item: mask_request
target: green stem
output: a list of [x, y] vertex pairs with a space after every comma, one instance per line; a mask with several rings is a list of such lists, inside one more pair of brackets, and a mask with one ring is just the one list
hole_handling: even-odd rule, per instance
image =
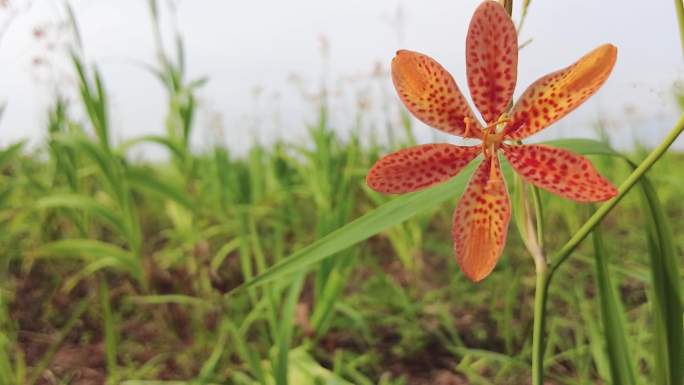
[[535, 186], [531, 186], [532, 192], [533, 201], [535, 213], [535, 218], [537, 233], [537, 240], [539, 248], [543, 253], [544, 247], [544, 232], [543, 213], [541, 201], [540, 190]]
[[675, 0], [675, 6], [677, 17], [680, 33], [680, 37], [683, 53], [684, 51], [684, 1], [682, 0]]
[[537, 264], [536, 271], [535, 301], [534, 308], [534, 312], [532, 358], [532, 385], [543, 385], [544, 361], [544, 328], [546, 313], [546, 301], [548, 293], [548, 284], [549, 276], [546, 264]]
[[544, 328], [546, 313], [546, 308], [548, 273], [548, 265], [543, 250], [544, 244], [543, 237], [544, 233], [543, 212], [539, 190], [536, 186], [531, 186], [531, 192], [535, 215], [536, 228], [537, 232], [536, 237], [537, 246], [541, 257], [535, 258], [536, 274], [535, 295], [532, 352], [532, 385], [543, 385], [544, 361]]
[[684, 130], [684, 114], [682, 114], [671, 131], [670, 131], [661, 144], [654, 149], [628, 177], [619, 187], [617, 196], [601, 205], [595, 212], [551, 259], [550, 275], [552, 276], [558, 268], [570, 255], [579, 244], [601, 221], [619, 202], [626, 194], [653, 165], [661, 157]]

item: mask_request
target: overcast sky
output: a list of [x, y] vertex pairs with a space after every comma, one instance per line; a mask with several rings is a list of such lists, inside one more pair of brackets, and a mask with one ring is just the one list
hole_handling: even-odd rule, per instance
[[[313, 92], [324, 76], [336, 89], [356, 95], [373, 83], [369, 80], [357, 81], [373, 71], [378, 62], [386, 68], [397, 49], [406, 48], [427, 53], [445, 65], [465, 92], [464, 42], [469, 19], [480, 0], [351, 0], [337, 1], [297, 0], [278, 1], [177, 0], [177, 23], [187, 44], [188, 68], [191, 77], [208, 76], [210, 81], [200, 92], [202, 105], [195, 143], [210, 142], [207, 126], [223, 126], [226, 141], [232, 146], [244, 146], [255, 136], [264, 139], [285, 136], [294, 139], [304, 136], [304, 123], [312, 119], [313, 110], [291, 79], [298, 78]], [[520, 40], [534, 39], [520, 54], [517, 96], [536, 78], [567, 65], [600, 44], [610, 42], [619, 47], [618, 61], [612, 76], [600, 92], [574, 113], [543, 134], [553, 136], [586, 136], [599, 116], [610, 121], [609, 132], [620, 141], [631, 142], [636, 130], [639, 139], [654, 144], [669, 129], [678, 113], [672, 98], [673, 83], [682, 77], [683, 64], [672, 0], [533, 0]], [[136, 62], [154, 63], [154, 48], [146, 0], [80, 0], [71, 2], [80, 24], [88, 61], [99, 63], [111, 96], [112, 122], [115, 138], [163, 132], [164, 94], [157, 81]], [[45, 110], [52, 99], [32, 61], [42, 49], [33, 36], [33, 27], [60, 20], [64, 15], [60, 0], [37, 0], [32, 10], [16, 18], [0, 44], [0, 99], [8, 104], [0, 125], [0, 143], [5, 144], [25, 137], [38, 143], [45, 130]], [[335, 105], [334, 120], [340, 131], [352, 127], [354, 104], [347, 98]], [[376, 82], [394, 101], [389, 76], [381, 76]], [[321, 36], [329, 44], [327, 66], [321, 58]], [[418, 137], [430, 139], [431, 130], [421, 125], [417, 129]]]

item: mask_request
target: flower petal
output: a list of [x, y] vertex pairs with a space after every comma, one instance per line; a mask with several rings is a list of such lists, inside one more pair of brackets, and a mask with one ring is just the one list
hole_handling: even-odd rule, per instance
[[502, 112], [506, 111], [512, 98], [517, 78], [518, 47], [516, 29], [511, 19], [504, 8], [499, 2], [490, 0], [482, 3], [475, 12], [470, 23], [466, 44], [466, 54], [468, 85], [474, 102], [487, 123], [493, 123], [498, 119]]
[[[466, 101], [453, 78], [444, 68], [433, 59], [426, 55], [411, 51], [399, 50], [392, 62], [392, 76], [395, 87], [403, 103], [414, 116], [426, 124], [430, 126], [454, 135], [472, 138], [480, 138], [482, 128]], [[465, 118], [470, 119], [471, 123], [470, 127], [466, 127]]]
[[386, 193], [404, 193], [419, 190], [442, 182], [454, 176], [482, 151], [479, 146], [459, 146], [448, 144], [426, 144], [400, 150], [384, 157], [376, 162], [367, 175], [366, 181], [369, 187], [376, 191]]
[[617, 48], [609, 44], [605, 44], [588, 53], [571, 66], [544, 76], [535, 82], [527, 89], [516, 103], [511, 113], [511, 120], [507, 126], [508, 138], [516, 140], [525, 138], [547, 127], [566, 115], [580, 105], [600, 88], [609, 76], [615, 63], [617, 55]]
[[588, 159], [584, 157], [562, 149], [541, 145], [512, 145], [503, 147], [504, 154], [514, 170], [530, 183], [554, 193], [575, 201], [584, 202], [604, 201], [617, 195], [618, 191], [610, 182], [600, 175]]
[[504, 248], [511, 214], [510, 202], [504, 179], [501, 172], [498, 158], [494, 156], [484, 160], [472, 176], [467, 188], [458, 204], [454, 214], [452, 234], [455, 244], [455, 250], [457, 261], [461, 269], [470, 280], [477, 282], [489, 275], [495, 266]]

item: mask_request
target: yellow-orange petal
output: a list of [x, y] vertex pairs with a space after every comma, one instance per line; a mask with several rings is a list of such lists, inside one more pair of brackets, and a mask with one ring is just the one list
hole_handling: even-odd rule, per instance
[[511, 214], [510, 202], [504, 179], [502, 175], [498, 159], [495, 155], [484, 160], [472, 176], [467, 188], [454, 213], [452, 232], [457, 262], [464, 273], [470, 280], [477, 282], [489, 275], [495, 266], [504, 248]]
[[[459, 89], [452, 76], [438, 63], [427, 55], [407, 50], [399, 50], [392, 62], [392, 77], [394, 85], [402, 102], [413, 115], [427, 125], [451, 134], [471, 138], [481, 138], [482, 128]], [[465, 118], [470, 120], [470, 127], [466, 127]]]
[[511, 113], [511, 120], [507, 126], [506, 131], [510, 139], [519, 140], [527, 137], [549, 126], [575, 109], [598, 90], [605, 82], [613, 69], [617, 56], [617, 48], [610, 44], [605, 44], [588, 53], [571, 66], [544, 76], [535, 82], [527, 89], [516, 103]]
[[515, 88], [517, 76], [518, 49], [516, 28], [503, 6], [497, 1], [488, 0], [483, 2], [476, 10], [471, 20], [466, 41], [466, 58], [468, 83], [472, 98], [475, 104], [488, 124], [496, 121], [502, 113], [507, 110]]
[[448, 144], [427, 144], [408, 148], [390, 154], [377, 161], [368, 174], [366, 179], [367, 185], [378, 192], [389, 193], [404, 193], [419, 190], [442, 182], [454, 176], [482, 151], [479, 146], [459, 146]]
[[588, 202], [605, 201], [617, 195], [618, 191], [609, 181], [599, 174], [590, 161], [584, 157], [562, 149], [541, 145], [512, 145], [502, 147], [506, 158], [516, 172], [529, 182], [539, 187], [569, 199], [580, 202]]

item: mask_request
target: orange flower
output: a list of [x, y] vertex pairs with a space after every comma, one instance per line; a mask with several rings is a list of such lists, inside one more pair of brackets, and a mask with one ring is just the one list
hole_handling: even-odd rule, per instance
[[504, 248], [511, 212], [509, 196], [501, 171], [497, 153], [500, 149], [513, 169], [527, 182], [567, 198], [581, 202], [603, 201], [615, 196], [618, 190], [601, 176], [587, 159], [571, 152], [542, 145], [520, 145], [515, 143], [549, 126], [572, 111], [598, 90], [608, 77], [616, 61], [617, 49], [613, 45], [605, 44], [588, 53], [571, 66], [544, 76], [531, 85], [507, 114], [516, 83], [518, 50], [516, 29], [506, 11], [498, 2], [487, 0], [477, 8], [470, 23], [466, 44], [467, 77], [472, 99], [487, 124], [483, 127], [478, 121], [450, 74], [433, 59], [420, 53], [404, 50], [398, 51], [392, 62], [392, 76], [395, 87], [403, 103], [414, 116], [428, 125], [451, 134], [483, 140], [481, 146], [459, 146], [445, 143], [421, 145], [401, 150], [379, 160], [367, 175], [367, 184], [374, 190], [385, 193], [404, 193], [419, 190], [445, 181], [454, 176], [479, 154], [483, 153], [483, 160], [474, 173], [454, 213], [452, 233], [457, 261], [461, 269], [470, 280], [477, 282], [490, 275]]

